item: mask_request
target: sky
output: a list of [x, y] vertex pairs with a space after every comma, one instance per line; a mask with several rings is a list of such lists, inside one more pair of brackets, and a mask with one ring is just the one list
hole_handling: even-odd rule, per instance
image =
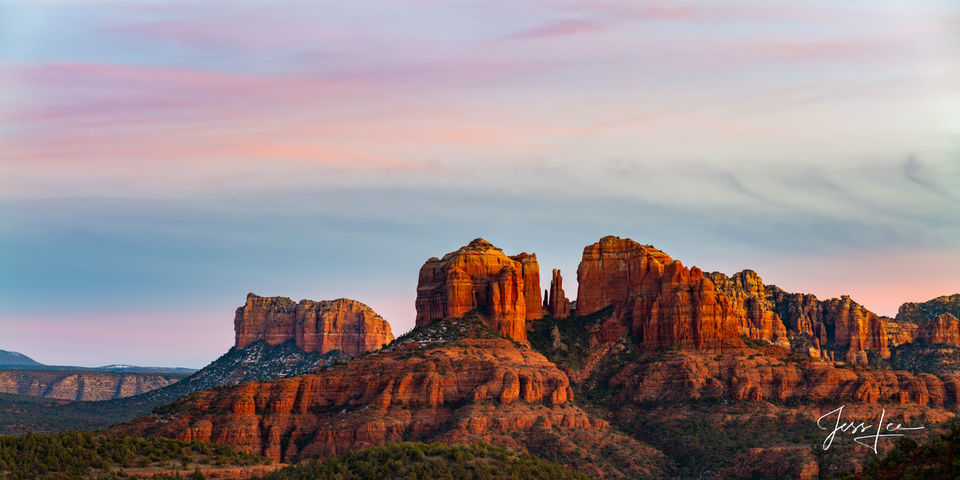
[[0, 0], [0, 348], [22, 352], [43, 363], [92, 366], [113, 363], [201, 367], [233, 346], [233, 313], [249, 292], [318, 300], [345, 297], [365, 302], [390, 322], [396, 335], [413, 328], [417, 273], [421, 264], [482, 236], [508, 253], [537, 252], [544, 286], [553, 267], [562, 269], [568, 296], [576, 298], [576, 270], [583, 247], [610, 233], [654, 245], [689, 266], [730, 274], [749, 267], [780, 288], [829, 298], [847, 294], [879, 314], [895, 315], [898, 305], [960, 291], [960, 3], [944, 0], [679, 1], [531, 0], [182, 1]]

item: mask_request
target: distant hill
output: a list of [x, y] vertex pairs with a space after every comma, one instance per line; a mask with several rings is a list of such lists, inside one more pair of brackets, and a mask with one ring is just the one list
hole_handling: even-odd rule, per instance
[[91, 368], [92, 370], [101, 371], [133, 373], [163, 373], [186, 374], [191, 374], [197, 372], [199, 369], [179, 367], [162, 367], [140, 366], [121, 364], [112, 364], [110, 365], [95, 367]]
[[70, 371], [90, 371], [136, 373], [167, 374], [177, 374], [188, 375], [197, 372], [199, 369], [179, 367], [166, 367], [140, 366], [124, 364], [116, 364], [94, 367], [85, 367], [66, 365], [48, 365], [37, 362], [29, 357], [17, 352], [0, 350], [0, 370], [7, 369], [24, 369]]
[[0, 366], [16, 366], [21, 368], [25, 366], [43, 366], [43, 364], [37, 362], [29, 357], [18, 352], [2, 350], [0, 350]]

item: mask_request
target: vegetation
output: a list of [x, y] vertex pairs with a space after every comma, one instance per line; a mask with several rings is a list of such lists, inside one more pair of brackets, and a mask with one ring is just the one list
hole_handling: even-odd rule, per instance
[[190, 469], [200, 465], [253, 465], [270, 462], [262, 457], [238, 452], [229, 447], [197, 442], [189, 443], [163, 438], [144, 438], [118, 434], [108, 434], [85, 432], [67, 432], [51, 434], [0, 435], [0, 480], [52, 479], [87, 479], [108, 480], [128, 478], [123, 469], [135, 468], [166, 467]]
[[7, 394], [0, 394], [0, 434], [20, 434], [28, 432], [44, 432], [78, 430], [94, 430], [104, 428], [118, 422], [149, 413], [153, 405], [142, 405], [129, 398], [98, 402], [68, 401]]
[[918, 343], [906, 343], [891, 350], [891, 355], [888, 361], [890, 366], [894, 369], [937, 374], [948, 374], [960, 370], [960, 348], [948, 345], [926, 345]]
[[900, 438], [893, 449], [882, 459], [874, 455], [859, 473], [844, 471], [836, 474], [833, 478], [847, 480], [890, 480], [897, 479], [954, 480], [960, 477], [960, 424], [954, 423], [946, 433], [936, 436], [923, 446], [919, 446], [916, 442], [908, 437]]
[[[533, 322], [533, 330], [528, 333], [528, 338], [533, 348], [542, 353], [558, 366], [570, 369], [579, 369], [585, 357], [590, 351], [590, 340], [596, 327], [611, 315], [613, 308], [610, 306], [586, 316], [572, 316], [562, 319], [555, 319], [549, 316]], [[554, 326], [558, 330], [562, 344], [554, 344], [553, 332]]]
[[356, 451], [346, 455], [325, 460], [285, 468], [263, 476], [260, 480], [311, 480], [320, 479], [361, 480], [365, 479], [428, 480], [455, 479], [459, 480], [514, 479], [529, 480], [544, 479], [588, 479], [585, 475], [566, 469], [562, 466], [527, 454], [520, 454], [504, 447], [481, 444], [448, 444], [400, 443]]

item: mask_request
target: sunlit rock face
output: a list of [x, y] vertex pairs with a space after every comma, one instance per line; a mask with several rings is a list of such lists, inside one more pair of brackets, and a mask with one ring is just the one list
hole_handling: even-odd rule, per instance
[[263, 297], [250, 293], [247, 297], [246, 303], [237, 309], [235, 318], [236, 348], [242, 348], [262, 339], [269, 345], [278, 345], [292, 338], [303, 351], [324, 353], [334, 350], [339, 350], [348, 355], [355, 356], [381, 347], [394, 339], [389, 323], [363, 303], [347, 299], [324, 301], [301, 300], [298, 304], [285, 297]]
[[460, 317], [473, 310], [477, 310], [486, 317], [491, 327], [506, 336], [522, 343], [526, 343], [526, 321], [541, 317], [541, 298], [538, 266], [535, 254], [522, 253], [511, 258], [485, 240], [478, 238], [454, 252], [446, 254], [442, 259], [434, 257], [427, 260], [420, 270], [416, 302], [416, 326], [423, 326], [440, 319]]
[[618, 237], [608, 236], [585, 248], [578, 272], [577, 315], [589, 315], [609, 306], [614, 306], [620, 321], [628, 326], [646, 349], [665, 349], [673, 347], [697, 349], [709, 349], [743, 346], [739, 327], [745, 314], [696, 267], [689, 269], [656, 248]]

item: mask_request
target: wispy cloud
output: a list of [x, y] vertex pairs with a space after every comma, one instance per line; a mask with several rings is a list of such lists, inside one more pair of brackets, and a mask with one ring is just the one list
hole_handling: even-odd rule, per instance
[[542, 25], [521, 31], [507, 36], [506, 39], [537, 39], [602, 32], [605, 28], [594, 21], [580, 19], [557, 22]]

